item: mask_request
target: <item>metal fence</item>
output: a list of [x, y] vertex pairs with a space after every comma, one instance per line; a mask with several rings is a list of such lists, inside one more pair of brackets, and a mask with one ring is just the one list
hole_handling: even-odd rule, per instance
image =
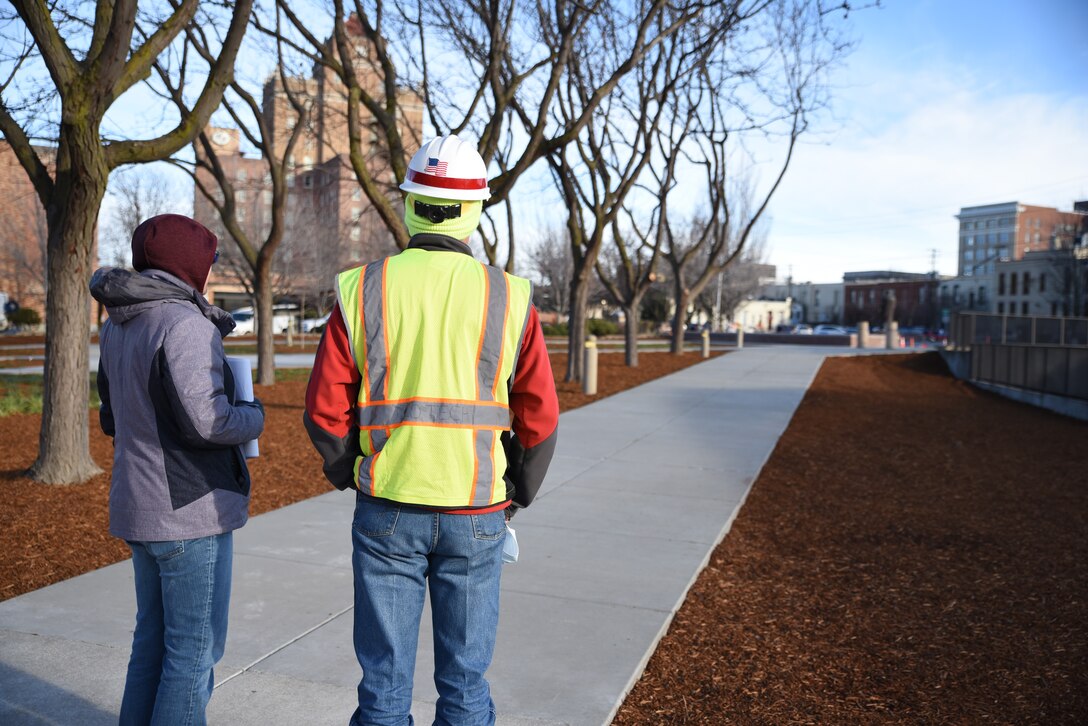
[[1088, 318], [998, 315], [977, 313], [961, 313], [954, 318], [949, 338], [949, 348], [970, 352], [970, 380], [985, 382], [1067, 397], [1088, 400]]

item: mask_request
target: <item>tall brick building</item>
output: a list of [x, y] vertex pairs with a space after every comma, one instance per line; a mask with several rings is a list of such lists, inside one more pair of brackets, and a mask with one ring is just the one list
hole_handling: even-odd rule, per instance
[[1027, 252], [1067, 248], [1073, 245], [1085, 223], [1086, 215], [1079, 211], [1064, 212], [1054, 208], [1028, 205], [1017, 202], [1004, 203], [962, 208], [957, 216], [960, 223], [959, 234], [958, 277], [967, 277], [984, 275], [993, 276], [997, 262], [1021, 260]]
[[[291, 100], [310, 106], [309, 122], [301, 130], [288, 158], [288, 189], [285, 232], [273, 271], [273, 284], [280, 296], [319, 298], [327, 294], [336, 272], [394, 251], [392, 239], [360, 187], [349, 160], [350, 142], [347, 123], [348, 97], [340, 78], [328, 68], [316, 65], [312, 77], [287, 77], [286, 82], [276, 73], [264, 83], [261, 112], [271, 134], [274, 157], [283, 159], [298, 117]], [[208, 135], [225, 173], [234, 183], [239, 221], [248, 234], [262, 242], [271, 222], [272, 188], [266, 160], [243, 151], [241, 134], [237, 129], [209, 127]], [[363, 147], [370, 174], [388, 188], [391, 197], [399, 200], [388, 158], [374, 125], [367, 123], [368, 113], [363, 108]], [[346, 26], [355, 44], [356, 72], [368, 92], [380, 98], [383, 83], [376, 60], [353, 17]], [[413, 89], [400, 90], [400, 131], [409, 154], [422, 143], [423, 106]], [[231, 276], [223, 266], [210, 281], [209, 298], [229, 310], [249, 303], [249, 294], [236, 275]], [[228, 241], [217, 210], [197, 187], [194, 191], [194, 217]], [[198, 180], [215, 194], [219, 186], [208, 172], [198, 169]], [[202, 147], [196, 144], [198, 158], [205, 156]]]
[[[47, 231], [45, 211], [30, 180], [7, 141], [0, 141], [0, 196], [4, 201], [0, 234], [0, 291], [23, 307], [34, 308], [44, 319], [46, 284], [46, 255]], [[35, 147], [38, 154], [51, 168], [54, 150], [46, 147]]]

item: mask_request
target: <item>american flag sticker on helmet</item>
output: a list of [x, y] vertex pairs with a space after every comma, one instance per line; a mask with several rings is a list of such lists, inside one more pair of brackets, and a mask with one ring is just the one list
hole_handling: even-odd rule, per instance
[[432, 157], [427, 159], [426, 173], [432, 174], [441, 177], [446, 176], [447, 170], [447, 162], [441, 161], [437, 158]]

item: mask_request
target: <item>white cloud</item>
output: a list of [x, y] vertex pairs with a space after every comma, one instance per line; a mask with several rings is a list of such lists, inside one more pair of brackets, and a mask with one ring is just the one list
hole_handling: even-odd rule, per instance
[[1038, 94], [1000, 94], [1000, 87], [978, 88], [969, 72], [951, 67], [936, 71], [883, 73], [881, 82], [853, 91], [846, 100], [849, 116], [827, 144], [803, 147], [773, 203], [774, 223], [770, 239], [771, 259], [784, 275], [791, 264], [795, 278], [836, 281], [844, 271], [870, 269], [929, 270], [930, 248], [938, 250], [937, 267], [941, 273], [954, 274], [957, 244], [955, 215], [962, 206], [1013, 201], [1070, 209], [1074, 199], [1088, 199], [1088, 96], [1061, 97]]

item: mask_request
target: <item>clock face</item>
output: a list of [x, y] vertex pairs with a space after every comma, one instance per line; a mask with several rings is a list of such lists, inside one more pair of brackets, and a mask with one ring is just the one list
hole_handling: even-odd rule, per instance
[[221, 146], [226, 144], [230, 141], [230, 137], [227, 131], [219, 130], [213, 133], [212, 138], [213, 143]]

